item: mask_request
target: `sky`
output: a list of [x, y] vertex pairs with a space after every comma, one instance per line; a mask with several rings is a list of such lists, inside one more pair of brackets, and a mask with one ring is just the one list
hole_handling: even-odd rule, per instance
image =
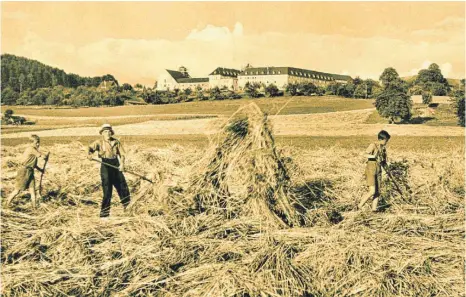
[[1, 2], [1, 52], [25, 57], [83, 76], [101, 76], [108, 73], [114, 75], [120, 83], [141, 84], [152, 86], [164, 69], [177, 69], [182, 65], [187, 67], [192, 77], [205, 77], [217, 67], [240, 69], [248, 63], [254, 66], [291, 66], [325, 72], [377, 79], [386, 67], [394, 67], [402, 77], [413, 75], [433, 62], [437, 63], [447, 78], [465, 78], [465, 2], [136, 2]]

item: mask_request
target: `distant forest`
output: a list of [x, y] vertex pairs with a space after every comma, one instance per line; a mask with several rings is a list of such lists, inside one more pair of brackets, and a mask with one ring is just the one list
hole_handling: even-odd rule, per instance
[[80, 86], [96, 87], [99, 86], [102, 81], [114, 81], [117, 86], [118, 82], [113, 76], [109, 74], [99, 77], [83, 77], [76, 74], [68, 74], [60, 69], [51, 67], [34, 60], [9, 54], [3, 54], [1, 57], [1, 83], [2, 89], [9, 88], [16, 92], [21, 92], [25, 90], [35, 90], [41, 88], [52, 88], [56, 86], [62, 86], [70, 88], [76, 88]]

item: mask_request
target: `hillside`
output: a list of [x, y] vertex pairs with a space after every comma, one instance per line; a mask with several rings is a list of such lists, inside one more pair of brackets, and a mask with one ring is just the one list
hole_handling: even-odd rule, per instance
[[72, 73], [68, 74], [63, 70], [46, 65], [38, 61], [9, 54], [3, 54], [1, 57], [1, 83], [2, 89], [9, 88], [13, 89], [16, 92], [20, 92], [27, 89], [33, 90], [41, 88], [53, 87], [59, 85], [66, 87], [75, 88], [79, 86], [92, 86], [97, 87], [103, 81], [114, 81], [117, 85], [118, 82], [112, 75], [108, 74], [103, 76], [91, 77], [83, 77]]

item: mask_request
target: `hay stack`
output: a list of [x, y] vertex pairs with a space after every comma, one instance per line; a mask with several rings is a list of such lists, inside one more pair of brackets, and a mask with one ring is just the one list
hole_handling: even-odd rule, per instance
[[234, 113], [222, 130], [218, 133], [199, 168], [199, 173], [193, 179], [188, 192], [194, 200], [195, 208], [201, 212], [223, 213], [227, 217], [247, 216], [258, 219], [266, 226], [277, 227], [296, 226], [302, 224], [302, 216], [297, 209], [304, 209], [291, 189], [290, 176], [283, 160], [276, 148], [269, 121], [256, 104], [252, 103]]

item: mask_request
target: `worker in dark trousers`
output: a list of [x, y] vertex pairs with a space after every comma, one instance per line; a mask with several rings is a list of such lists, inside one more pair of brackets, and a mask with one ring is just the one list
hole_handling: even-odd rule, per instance
[[102, 162], [120, 168], [116, 169], [104, 164], [101, 165], [101, 176], [103, 192], [103, 198], [100, 215], [101, 218], [108, 218], [110, 214], [110, 210], [113, 186], [115, 187], [125, 210], [130, 202], [130, 193], [125, 178], [123, 174], [124, 170], [125, 152], [123, 147], [120, 141], [113, 137], [114, 132], [110, 124], [104, 124], [99, 132], [102, 136], [101, 139], [97, 140], [90, 145], [88, 149], [88, 156], [90, 160], [93, 158], [93, 153], [98, 151], [98, 156], [101, 158]]

